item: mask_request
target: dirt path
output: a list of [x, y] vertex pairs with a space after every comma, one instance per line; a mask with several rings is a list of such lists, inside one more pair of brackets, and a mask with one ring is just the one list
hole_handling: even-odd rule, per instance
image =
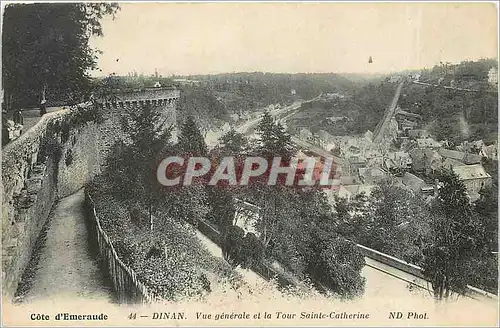
[[113, 302], [111, 289], [104, 281], [96, 259], [91, 254], [88, 242], [88, 235], [84, 220], [84, 215], [82, 206], [85, 193], [81, 190], [76, 193], [60, 200], [51, 214], [51, 221], [47, 233], [45, 244], [42, 250], [37, 270], [33, 278], [31, 287], [23, 299], [23, 303], [28, 303], [40, 301], [61, 301], [92, 300], [106, 302]]
[[[244, 269], [237, 267], [236, 271], [241, 274], [246, 282], [250, 285], [254, 287], [265, 284], [268, 282], [256, 273], [250, 270]], [[199, 231], [196, 231], [196, 236], [211, 254], [216, 257], [223, 259], [222, 249]]]

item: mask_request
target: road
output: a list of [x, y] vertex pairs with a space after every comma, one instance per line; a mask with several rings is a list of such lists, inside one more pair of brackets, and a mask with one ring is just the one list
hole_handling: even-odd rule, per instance
[[[448, 86], [441, 85], [437, 84], [432, 84], [419, 81], [412, 81], [412, 83], [424, 86], [428, 86], [439, 87], [446, 89], [459, 91], [474, 92], [480, 92], [480, 90], [469, 89], [465, 88], [459, 88]], [[498, 93], [497, 91], [491, 90], [484, 90], [484, 92], [493, 93]]]
[[374, 142], [378, 142], [382, 139], [386, 129], [392, 117], [394, 116], [396, 107], [397, 105], [404, 82], [401, 82], [398, 86], [396, 90], [395, 94], [389, 107], [385, 110], [383, 118], [377, 126], [374, 133], [373, 140]]
[[92, 254], [89, 249], [88, 236], [82, 205], [84, 200], [84, 194], [83, 189], [76, 193], [60, 200], [53, 209], [46, 238], [30, 288], [22, 299], [22, 303], [38, 303], [36, 302], [59, 304], [81, 300], [97, 302], [108, 304], [113, 302], [112, 287], [104, 280], [96, 258]]
[[[280, 108], [270, 112], [271, 116], [278, 118], [278, 116], [283, 114], [287, 114], [300, 108], [303, 103], [308, 103], [320, 99], [323, 93], [309, 100], [303, 101], [296, 101], [291, 105], [286, 107]], [[240, 125], [236, 129], [236, 131], [243, 134], [247, 134], [249, 130], [258, 125], [262, 118], [258, 116], [258, 118], [248, 121]]]

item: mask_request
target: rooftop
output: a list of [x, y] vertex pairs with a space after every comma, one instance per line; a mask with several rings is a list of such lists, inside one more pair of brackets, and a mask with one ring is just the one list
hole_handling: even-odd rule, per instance
[[476, 164], [472, 165], [467, 165], [457, 166], [453, 168], [453, 171], [459, 176], [460, 180], [466, 180], [484, 178], [491, 178], [491, 176], [485, 171], [484, 167], [480, 164]]
[[461, 162], [467, 164], [478, 164], [480, 163], [482, 158], [480, 155], [469, 153], [462, 152], [458, 151], [441, 148], [438, 151], [439, 154], [444, 157], [453, 159]]

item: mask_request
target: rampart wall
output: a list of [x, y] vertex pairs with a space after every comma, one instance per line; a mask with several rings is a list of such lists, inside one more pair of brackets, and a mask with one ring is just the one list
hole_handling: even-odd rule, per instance
[[101, 171], [112, 145], [118, 140], [125, 138], [126, 134], [122, 129], [120, 123], [125, 106], [130, 110], [139, 110], [145, 105], [159, 106], [168, 124], [176, 124], [176, 100], [180, 94], [177, 90], [164, 89], [143, 90], [121, 94], [123, 102], [101, 102], [99, 111], [102, 115], [102, 120], [81, 121], [81, 111], [96, 110], [93, 105], [87, 104], [71, 109], [65, 109], [44, 115], [37, 124], [2, 149], [2, 276], [3, 296], [8, 300], [14, 296], [18, 284], [31, 257], [33, 248], [42, 228], [47, 221], [52, 207], [57, 200], [76, 192]]

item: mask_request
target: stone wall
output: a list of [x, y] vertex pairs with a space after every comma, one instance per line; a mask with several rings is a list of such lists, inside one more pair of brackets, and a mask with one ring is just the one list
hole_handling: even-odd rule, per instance
[[[118, 140], [126, 138], [120, 123], [124, 108], [116, 104], [102, 107], [103, 121], [98, 123], [91, 121], [75, 126], [65, 133], [61, 127], [66, 124], [71, 125], [75, 110], [64, 110], [44, 115], [39, 122], [19, 138], [6, 146], [2, 151], [2, 273], [3, 296], [10, 299], [14, 294], [22, 274], [31, 256], [33, 247], [54, 203], [60, 198], [70, 195], [81, 188], [100, 172], [112, 145]], [[148, 104], [159, 106], [168, 124], [175, 124], [175, 101], [149, 101]], [[156, 99], [165, 99], [177, 95], [170, 90], [157, 89]], [[51, 141], [55, 148], [43, 150], [47, 140]], [[137, 102], [130, 110], [139, 110], [144, 103]], [[137, 97], [141, 102], [146, 99], [138, 92]], [[128, 97], [132, 97], [129, 92]]]
[[56, 182], [55, 169], [57, 160], [55, 153], [45, 156], [40, 154], [41, 145], [47, 133], [49, 124], [53, 124], [63, 121], [68, 115], [70, 111], [61, 111], [56, 113], [47, 114], [33, 128], [11, 143], [5, 146], [2, 152], [2, 279], [4, 295], [12, 296], [16, 288], [23, 271], [29, 261], [32, 249], [56, 198]]

